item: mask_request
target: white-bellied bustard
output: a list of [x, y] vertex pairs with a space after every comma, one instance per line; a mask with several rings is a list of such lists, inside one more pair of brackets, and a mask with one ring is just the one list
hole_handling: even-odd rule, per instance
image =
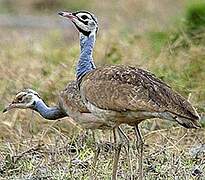
[[[99, 118], [102, 118], [108, 122], [114, 128], [118, 127], [120, 124], [125, 123], [134, 127], [137, 139], [138, 151], [140, 153], [139, 166], [139, 178], [143, 179], [142, 159], [143, 143], [141, 135], [138, 126], [139, 123], [146, 119], [157, 118], [165, 119], [178, 122], [178, 123], [187, 128], [196, 128], [200, 127], [199, 119], [199, 115], [190, 103], [183, 97], [175, 91], [168, 85], [146, 70], [130, 66], [122, 65], [117, 65], [100, 67], [96, 68], [93, 61], [92, 54], [96, 37], [96, 33], [98, 29], [98, 23], [96, 17], [91, 13], [87, 11], [80, 11], [71, 13], [64, 11], [59, 13], [60, 16], [67, 18], [72, 21], [72, 22], [80, 33], [80, 44], [81, 52], [77, 66], [76, 74], [81, 96], [86, 106], [92, 114]], [[112, 176], [113, 180], [117, 178], [115, 172]], [[114, 168], [115, 169], [117, 165], [115, 163]]]
[[[14, 109], [31, 109], [37, 112], [46, 119], [51, 120], [55, 120], [60, 119], [66, 117], [71, 117], [75, 123], [84, 129], [89, 129], [93, 130], [98, 129], [109, 129], [113, 130], [113, 128], [109, 123], [103, 119], [97, 117], [90, 113], [90, 112], [87, 108], [82, 100], [78, 86], [77, 81], [73, 81], [68, 84], [64, 90], [60, 92], [58, 103], [56, 106], [50, 107], [47, 105], [37, 92], [31, 89], [25, 89], [18, 92], [13, 100], [3, 111], [4, 112]], [[117, 135], [127, 144], [128, 139], [120, 127], [116, 127], [113, 132], [115, 136]], [[99, 151], [95, 156], [93, 163], [94, 169], [96, 163]]]
[[37, 92], [31, 89], [24, 89], [17, 93], [13, 100], [2, 112], [6, 112], [10, 110], [15, 108], [20, 109], [31, 109], [36, 111], [44, 118], [49, 120], [53, 120], [60, 119], [66, 117], [70, 117], [79, 125], [83, 128], [88, 129], [105, 129], [109, 128], [109, 125], [104, 121], [97, 118], [89, 112], [89, 111], [86, 107], [81, 99], [79, 89], [78, 89], [76, 81], [71, 81], [66, 87], [63, 91], [61, 91], [58, 99], [58, 103], [56, 106], [50, 107], [47, 105]]

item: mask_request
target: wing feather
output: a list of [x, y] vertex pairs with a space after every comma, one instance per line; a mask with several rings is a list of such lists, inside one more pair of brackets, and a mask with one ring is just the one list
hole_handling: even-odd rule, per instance
[[68, 109], [73, 112], [88, 113], [89, 111], [86, 107], [81, 98], [80, 92], [79, 89], [77, 82], [78, 81], [71, 81], [66, 87], [63, 91], [61, 91], [60, 96], [60, 100], [59, 104], [66, 112]]
[[160, 112], [167, 111], [184, 116], [190, 118], [196, 119], [197, 115], [195, 110], [187, 100], [176, 92], [168, 85], [149, 72], [141, 69], [129, 66], [106, 66], [104, 67], [100, 67], [86, 75], [82, 80], [80, 85], [83, 98], [98, 107], [102, 109], [106, 109], [118, 111], [125, 111], [129, 110], [134, 111], [141, 111]]

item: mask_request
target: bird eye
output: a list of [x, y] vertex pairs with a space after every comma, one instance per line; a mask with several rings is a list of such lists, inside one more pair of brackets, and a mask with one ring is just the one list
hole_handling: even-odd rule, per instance
[[86, 15], [82, 15], [81, 18], [84, 20], [88, 18]]
[[19, 97], [17, 99], [20, 103], [23, 99], [23, 96]]

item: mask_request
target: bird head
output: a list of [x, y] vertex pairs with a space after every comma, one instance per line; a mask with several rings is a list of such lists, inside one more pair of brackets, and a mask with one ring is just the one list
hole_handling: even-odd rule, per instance
[[3, 111], [3, 112], [7, 112], [8, 111], [15, 108], [24, 109], [29, 108], [34, 109], [35, 103], [40, 99], [41, 99], [38, 93], [31, 89], [27, 89], [23, 90], [16, 94], [16, 95], [12, 102], [6, 107], [5, 108]]
[[87, 11], [79, 11], [71, 13], [66, 11], [63, 11], [58, 13], [59, 15], [65, 18], [67, 18], [72, 21], [72, 22], [78, 30], [81, 33], [86, 36], [90, 36], [92, 34], [96, 34], [98, 29], [98, 25], [97, 18], [91, 13]]

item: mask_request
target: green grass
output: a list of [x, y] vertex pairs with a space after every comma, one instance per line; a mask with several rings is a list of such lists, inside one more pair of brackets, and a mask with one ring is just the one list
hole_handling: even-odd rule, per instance
[[[112, 168], [114, 147], [112, 134], [108, 131], [96, 131], [96, 138], [101, 151], [96, 168], [92, 167], [96, 145], [90, 132], [86, 133], [71, 123], [69, 119], [64, 119], [60, 121], [46, 121], [30, 110], [18, 110], [4, 114], [0, 114], [0, 178], [13, 179], [50, 179], [87, 179], [95, 175], [100, 179], [110, 179]], [[183, 24], [162, 30], [151, 28], [141, 33], [136, 32], [139, 26], [127, 26], [136, 20], [135, 14], [138, 8], [148, 11], [142, 0], [141, 7], [133, 5], [134, 1], [129, 1], [123, 5], [120, 14], [115, 14], [115, 9], [106, 16], [112, 15], [110, 29], [102, 28], [97, 38], [94, 54], [96, 65], [113, 64], [128, 64], [141, 67], [150, 70], [185, 97], [195, 106], [200, 114], [205, 113], [205, 64], [204, 48], [205, 44], [205, 34], [202, 30], [203, 23], [193, 22], [194, 27], [199, 27], [200, 32], [195, 32], [190, 37], [188, 25]], [[70, 30], [66, 30], [66, 35], [61, 30], [15, 29], [0, 29], [0, 56], [1, 60], [0, 67], [0, 111], [8, 104], [19, 90], [28, 87], [35, 89], [50, 106], [58, 103], [58, 94], [66, 85], [69, 81], [75, 79], [75, 66], [79, 53], [78, 37]], [[199, 151], [198, 155], [191, 155], [190, 150], [196, 150], [198, 146], [204, 144], [205, 130], [186, 130], [175, 123], [156, 119], [141, 123], [141, 127], [145, 141], [144, 168], [146, 179], [203, 179], [205, 171], [204, 151]], [[123, 125], [123, 128], [130, 139], [130, 153], [133, 170], [133, 177], [137, 177], [137, 153], [134, 139], [135, 137], [132, 128]], [[118, 174], [119, 179], [129, 179], [130, 175], [126, 151], [123, 147]], [[194, 10], [189, 8], [186, 16], [180, 18], [190, 22], [196, 19], [188, 18], [192, 11], [196, 11], [203, 15], [203, 8], [198, 7]], [[96, 9], [103, 8], [99, 12], [105, 16], [105, 9], [112, 8], [106, 4], [95, 5]], [[133, 8], [127, 13], [128, 6]], [[82, 2], [79, 8], [85, 7]], [[69, 9], [75, 8], [76, 4]]]
[[[111, 174], [114, 145], [103, 140], [101, 143], [95, 144], [89, 134], [83, 137], [82, 134], [77, 136], [73, 140], [60, 133], [56, 135], [52, 145], [42, 141], [40, 146], [37, 139], [23, 141], [18, 145], [16, 147], [9, 143], [1, 149], [2, 157], [4, 160], [2, 165], [1, 163], [1, 176], [5, 177], [6, 176], [12, 179], [41, 178], [64, 179], [89, 179], [90, 176], [106, 179], [110, 179]], [[148, 179], [152, 179], [157, 177], [161, 179], [172, 179], [173, 177], [182, 179], [185, 178], [192, 179], [197, 178], [201, 178], [204, 171], [204, 165], [203, 152], [199, 152], [195, 157], [189, 153], [189, 148], [195, 149], [197, 145], [197, 138], [204, 136], [204, 131], [193, 132], [178, 128], [172, 128], [168, 130], [155, 131], [145, 136], [146, 142], [144, 158], [144, 176]], [[123, 147], [119, 167], [118, 179], [130, 179], [130, 169], [127, 163], [127, 155]], [[131, 156], [131, 162], [133, 169], [133, 178], [137, 178], [136, 163], [137, 153], [135, 143], [130, 143], [132, 148], [129, 155]], [[95, 169], [92, 165], [96, 146], [101, 149], [98, 159]], [[153, 137], [157, 138], [158, 144], [156, 144], [156, 140]], [[190, 146], [190, 142], [194, 143]], [[127, 132], [131, 137], [133, 136]], [[194, 174], [195, 171], [199, 173]]]
[[169, 35], [165, 32], [149, 32], [147, 36], [148, 36], [148, 39], [151, 46], [156, 53], [157, 54], [159, 54], [164, 46], [167, 44], [169, 37]]
[[205, 2], [203, 1], [198, 1], [191, 3], [187, 8], [186, 12], [186, 16], [185, 18], [187, 29], [190, 33], [194, 31], [199, 31], [204, 30], [205, 24]]
[[[94, 156], [94, 143], [91, 136], [87, 137], [86, 143], [76, 144], [79, 140], [74, 140], [77, 155], [70, 154], [70, 146], [78, 131], [73, 134], [74, 129], [68, 121], [62, 121], [52, 124], [53, 122], [45, 121], [28, 110], [22, 111], [11, 112], [1, 116], [2, 121], [1, 124], [2, 131], [1, 136], [2, 142], [1, 144], [2, 148], [1, 153], [2, 161], [1, 176], [13, 179], [40, 178], [66, 179], [75, 178], [88, 179], [95, 171], [98, 178], [109, 179], [111, 174], [112, 164], [113, 147], [109, 144], [105, 149], [100, 156], [97, 167], [94, 171], [92, 164]], [[169, 47], [165, 42], [165, 36], [160, 33], [153, 32], [151, 35], [146, 33], [138, 36], [130, 42], [129, 38], [137, 36], [133, 34], [128, 37], [117, 40], [118, 34], [109, 34], [106, 36], [99, 37], [96, 47], [95, 56], [98, 64], [119, 64], [117, 63], [140, 65], [152, 71], [175, 89], [186, 97], [191, 93], [191, 97], [190, 101], [197, 107], [200, 113], [204, 112], [204, 100], [205, 96], [204, 87], [204, 51], [202, 46], [191, 45], [189, 49], [185, 49], [171, 55]], [[3, 108], [12, 98], [15, 93], [24, 87], [30, 87], [36, 89], [48, 104], [56, 104], [58, 92], [63, 89], [68, 81], [74, 79], [75, 60], [78, 56], [79, 51], [77, 43], [69, 47], [59, 32], [51, 32], [39, 39], [35, 40], [28, 46], [28, 42], [11, 33], [12, 39], [15, 38], [19, 45], [15, 46], [11, 41], [6, 44], [1, 43], [1, 53], [2, 60], [1, 69], [1, 73], [4, 77], [1, 82], [1, 108]], [[186, 131], [182, 128], [170, 131], [164, 131], [160, 136], [158, 131], [150, 136], [148, 134], [154, 122], [150, 121], [142, 124], [146, 142], [144, 162], [145, 169], [144, 171], [147, 179], [152, 179], [158, 177], [162, 179], [172, 179], [173, 177], [193, 179], [201, 174], [193, 175], [193, 171], [198, 167], [200, 171], [204, 172], [204, 158], [197, 159], [189, 155], [189, 149], [194, 147], [204, 142], [204, 129], [198, 132]], [[124, 150], [120, 162], [118, 175], [120, 179], [127, 179], [130, 177], [126, 152]], [[138, 176], [135, 167], [137, 156], [133, 133], [130, 128], [125, 127], [125, 130], [131, 139], [131, 148], [132, 164], [134, 172], [134, 177]], [[101, 140], [101, 144], [105, 144], [109, 139], [109, 133], [98, 132]], [[24, 152], [37, 145], [40, 138], [45, 145], [33, 151], [20, 155]], [[170, 128], [174, 125], [160, 121], [159, 126], [165, 128]], [[20, 157], [17, 162], [13, 160], [15, 156]], [[156, 43], [157, 51], [153, 47], [153, 43]], [[176, 143], [182, 137], [181, 144]], [[136, 56], [136, 50], [141, 53]], [[30, 140], [32, 136], [36, 141]], [[112, 36], [112, 43], [109, 42]]]

